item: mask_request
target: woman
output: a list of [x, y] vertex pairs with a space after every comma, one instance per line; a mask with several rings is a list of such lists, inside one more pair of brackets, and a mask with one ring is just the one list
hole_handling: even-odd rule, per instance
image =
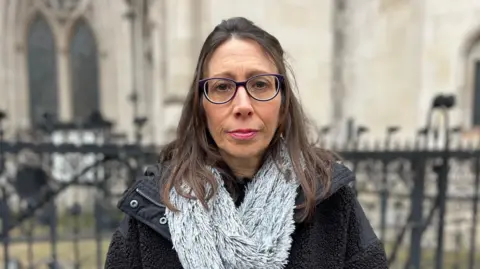
[[336, 163], [331, 155], [314, 147], [309, 143], [304, 113], [292, 90], [284, 59], [284, 51], [276, 38], [244, 18], [233, 18], [220, 23], [207, 38], [201, 51], [190, 91], [186, 99], [175, 140], [163, 149], [159, 165], [134, 183], [119, 203], [119, 208], [127, 214], [125, 219], [113, 236], [106, 260], [106, 269], [132, 268], [316, 268], [387, 268], [385, 253], [355, 196], [348, 184], [354, 180], [354, 175], [345, 167]]

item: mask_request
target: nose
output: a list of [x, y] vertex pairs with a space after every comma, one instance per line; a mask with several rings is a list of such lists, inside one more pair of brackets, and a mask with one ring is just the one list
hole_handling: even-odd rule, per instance
[[237, 118], [241, 118], [248, 117], [253, 115], [253, 108], [251, 102], [252, 101], [246, 90], [242, 85], [241, 87], [239, 87], [235, 96], [233, 100], [232, 99], [232, 103], [234, 107], [233, 112], [235, 117]]

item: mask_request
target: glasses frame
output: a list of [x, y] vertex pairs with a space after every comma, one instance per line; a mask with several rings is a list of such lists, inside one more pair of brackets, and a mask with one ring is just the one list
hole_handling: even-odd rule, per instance
[[[238, 91], [239, 87], [243, 86], [250, 97], [256, 101], [265, 102], [269, 101], [273, 99], [277, 96], [280, 91], [280, 89], [284, 88], [284, 76], [279, 74], [260, 74], [251, 77], [244, 81], [239, 82], [232, 79], [226, 78], [215, 77], [211, 78], [203, 79], [199, 81], [199, 91], [202, 92], [206, 99], [210, 102], [214, 104], [224, 104], [229, 102], [234, 99]], [[271, 98], [265, 99], [259, 99], [254, 97], [247, 89], [247, 83], [253, 79], [264, 76], [274, 76], [278, 81], [277, 89], [275, 93]], [[205, 86], [207, 82], [216, 79], [220, 79], [230, 81], [236, 84], [235, 91], [231, 98], [226, 101], [220, 102], [215, 102], [211, 100], [208, 96]]]

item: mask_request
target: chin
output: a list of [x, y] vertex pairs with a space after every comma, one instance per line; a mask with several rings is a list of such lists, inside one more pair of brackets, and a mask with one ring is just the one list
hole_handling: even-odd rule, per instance
[[266, 149], [255, 143], [248, 145], [243, 144], [231, 145], [224, 151], [233, 157], [243, 159], [246, 158], [259, 157], [264, 154], [263, 153]]

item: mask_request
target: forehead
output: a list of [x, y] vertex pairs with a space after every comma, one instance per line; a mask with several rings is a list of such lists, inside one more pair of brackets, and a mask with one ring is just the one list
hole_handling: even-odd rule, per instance
[[246, 79], [255, 75], [269, 73], [277, 73], [277, 69], [273, 60], [261, 45], [255, 41], [247, 39], [239, 39], [233, 38], [220, 45], [212, 54], [206, 68], [206, 75], [209, 77], [227, 77], [235, 79]]

